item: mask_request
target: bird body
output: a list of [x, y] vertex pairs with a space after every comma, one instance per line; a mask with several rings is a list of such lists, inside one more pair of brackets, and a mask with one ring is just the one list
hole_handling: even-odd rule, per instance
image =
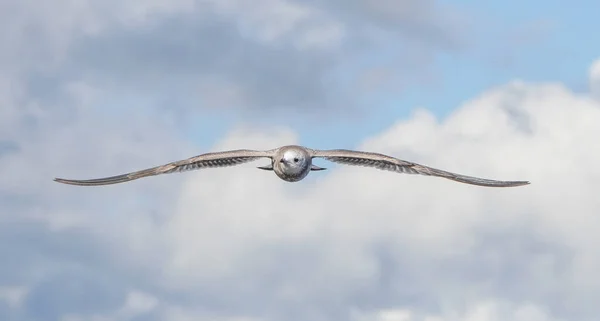
[[102, 178], [85, 180], [76, 180], [57, 178], [53, 180], [65, 184], [85, 186], [96, 186], [120, 183], [155, 175], [209, 168], [233, 166], [263, 158], [268, 158], [272, 161], [269, 165], [258, 167], [263, 170], [272, 171], [281, 179], [288, 182], [297, 182], [302, 180], [312, 171], [321, 171], [327, 169], [312, 164], [313, 158], [321, 158], [332, 162], [349, 165], [372, 167], [377, 169], [409, 174], [416, 174], [440, 177], [467, 184], [491, 187], [510, 187], [528, 185], [529, 181], [500, 181], [480, 178], [453, 173], [406, 161], [382, 154], [341, 149], [329, 150], [316, 150], [296, 145], [287, 145], [275, 149], [263, 151], [251, 150], [236, 150], [207, 153], [186, 159], [147, 169], [120, 175]]
[[287, 146], [283, 146], [276, 151], [274, 157], [272, 157], [272, 164], [273, 170], [278, 177], [288, 182], [297, 182], [305, 178], [310, 172], [312, 165], [312, 159], [311, 154], [308, 149], [302, 147], [300, 146], [291, 145]]

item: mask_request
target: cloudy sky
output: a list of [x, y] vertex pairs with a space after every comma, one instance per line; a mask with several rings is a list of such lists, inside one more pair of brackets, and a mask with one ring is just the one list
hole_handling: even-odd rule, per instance
[[[600, 42], [592, 40], [600, 27], [598, 2], [496, 1], [288, 0], [104, 0], [56, 1], [0, 0], [0, 320], [7, 321], [192, 321], [597, 321], [600, 292], [600, 197]], [[52, 177], [90, 178], [132, 171], [215, 150], [244, 148], [267, 149], [294, 142], [316, 148], [354, 148], [376, 151], [447, 170], [489, 178], [533, 181], [531, 186], [508, 189], [481, 188], [433, 178], [386, 173], [364, 168], [349, 168], [318, 162], [329, 171], [313, 173], [299, 184], [285, 183], [272, 174], [254, 169], [259, 164], [162, 176], [109, 187], [86, 188], [55, 184]]]

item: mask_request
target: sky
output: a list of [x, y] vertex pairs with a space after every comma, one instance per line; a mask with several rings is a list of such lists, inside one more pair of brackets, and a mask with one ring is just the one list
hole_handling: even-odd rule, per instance
[[[558, 2], [392, 0], [239, 0], [65, 1], [0, 0], [0, 309], [0, 320], [13, 321], [205, 321], [345, 320], [352, 321], [594, 321], [598, 316], [600, 208], [600, 148], [600, 43], [594, 40], [600, 3], [592, 1]], [[268, 149], [294, 143], [322, 149], [349, 148], [378, 152], [449, 171], [495, 179], [532, 181], [530, 186], [505, 189], [482, 188], [430, 177], [389, 173], [367, 168], [337, 166], [318, 160], [328, 170], [312, 173], [302, 182], [291, 184], [256, 168], [260, 163], [153, 177], [124, 184], [90, 188], [53, 183], [52, 178], [93, 178], [125, 173], [208, 152], [240, 148]]]

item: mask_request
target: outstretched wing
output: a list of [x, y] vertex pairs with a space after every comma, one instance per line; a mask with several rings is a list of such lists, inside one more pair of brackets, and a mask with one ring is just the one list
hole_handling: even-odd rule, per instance
[[102, 178], [83, 180], [73, 180], [69, 179], [55, 178], [54, 181], [66, 184], [85, 186], [93, 186], [114, 184], [126, 182], [141, 178], [150, 176], [208, 168], [233, 166], [253, 161], [259, 158], [272, 157], [274, 150], [265, 151], [245, 150], [234, 150], [230, 151], [208, 153], [182, 160], [151, 168], [120, 175]]
[[520, 186], [530, 184], [528, 181], [502, 181], [486, 179], [458, 174], [402, 160], [385, 155], [376, 153], [365, 152], [337, 149], [339, 150], [314, 150], [313, 157], [322, 158], [334, 162], [342, 164], [360, 166], [372, 167], [377, 169], [409, 174], [416, 174], [440, 177], [463, 183], [474, 185], [490, 187], [509, 187]]

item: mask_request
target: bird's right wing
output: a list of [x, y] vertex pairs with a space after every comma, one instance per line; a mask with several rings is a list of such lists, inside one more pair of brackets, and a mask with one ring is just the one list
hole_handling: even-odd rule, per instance
[[481, 178], [463, 175], [442, 170], [399, 159], [382, 154], [339, 149], [337, 150], [312, 150], [313, 157], [322, 158], [337, 163], [349, 165], [363, 166], [401, 173], [412, 174], [416, 174], [440, 177], [463, 183], [474, 185], [490, 187], [509, 187], [520, 186], [529, 184], [529, 181], [501, 181]]
[[269, 158], [273, 156], [276, 150], [261, 151], [251, 150], [233, 150], [229, 151], [207, 153], [186, 159], [151, 168], [120, 175], [102, 178], [82, 180], [78, 180], [55, 178], [54, 181], [66, 184], [85, 186], [94, 186], [114, 184], [126, 182], [145, 177], [178, 172], [208, 168], [232, 166], [249, 162], [261, 158]]

